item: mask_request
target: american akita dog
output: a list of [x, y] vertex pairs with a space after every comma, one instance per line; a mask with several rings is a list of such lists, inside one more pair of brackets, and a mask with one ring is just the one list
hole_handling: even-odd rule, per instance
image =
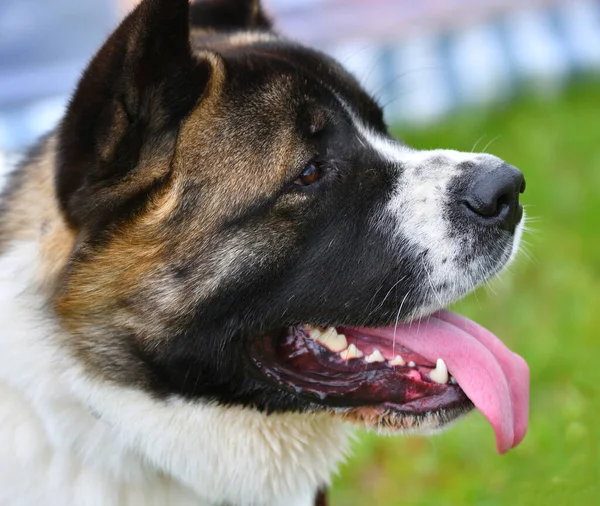
[[416, 151], [390, 136], [379, 106], [340, 65], [327, 56], [278, 36], [257, 0], [213, 0], [190, 5], [187, 0], [144, 0], [109, 38], [85, 71], [60, 126], [41, 141], [9, 179], [2, 198], [0, 229], [0, 499], [1, 505], [160, 505], [303, 506], [314, 504], [346, 453], [352, 424], [391, 433], [426, 433], [439, 429], [476, 406], [490, 419], [500, 453], [518, 444], [525, 434], [528, 415], [528, 370], [523, 360], [477, 324], [443, 309], [503, 268], [516, 254], [524, 221], [518, 195], [525, 189], [521, 172], [494, 156], [444, 150]]

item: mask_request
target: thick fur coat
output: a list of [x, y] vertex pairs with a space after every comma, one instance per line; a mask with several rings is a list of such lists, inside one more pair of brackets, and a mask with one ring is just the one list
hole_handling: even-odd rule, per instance
[[13, 506], [50, 505], [74, 506], [153, 505], [309, 506], [326, 486], [349, 449], [350, 421], [371, 427], [413, 432], [435, 430], [472, 407], [456, 385], [432, 385], [453, 400], [443, 409], [411, 414], [380, 408], [362, 398], [309, 393], [263, 373], [255, 353], [293, 325], [387, 325], [427, 315], [449, 304], [498, 271], [515, 255], [521, 228], [516, 209], [511, 224], [467, 226], [452, 204], [481, 167], [507, 167], [493, 156], [442, 150], [415, 151], [389, 136], [377, 103], [332, 59], [278, 36], [257, 1], [211, 0], [189, 6], [187, 0], [144, 0], [102, 47], [85, 72], [59, 127], [39, 142], [5, 183], [0, 212], [0, 504]]

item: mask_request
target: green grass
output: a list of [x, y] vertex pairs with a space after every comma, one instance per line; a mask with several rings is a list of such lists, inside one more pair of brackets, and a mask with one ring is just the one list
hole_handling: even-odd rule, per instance
[[355, 453], [334, 483], [332, 498], [333, 506], [374, 505], [545, 505], [600, 504], [600, 81], [588, 81], [573, 85], [566, 93], [555, 99], [524, 97], [511, 104], [488, 111], [470, 111], [435, 127], [415, 130], [399, 129], [399, 136], [420, 149], [440, 147], [469, 151], [481, 136], [480, 147], [497, 137], [487, 150], [524, 170], [528, 187], [523, 199], [533, 230], [525, 235], [529, 260], [524, 254], [502, 278], [493, 283], [494, 292], [485, 288], [456, 305], [455, 309], [488, 327], [528, 361], [531, 369], [531, 414], [529, 430], [524, 442], [505, 456], [497, 456], [491, 427], [478, 412], [434, 438], [385, 438], [363, 433], [355, 447]]

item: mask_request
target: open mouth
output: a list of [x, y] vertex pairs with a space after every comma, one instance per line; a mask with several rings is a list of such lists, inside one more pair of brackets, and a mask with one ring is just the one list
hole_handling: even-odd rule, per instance
[[529, 373], [525, 360], [512, 352], [493, 334], [465, 317], [443, 310], [425, 318], [393, 327], [363, 328], [340, 326], [323, 328], [306, 325], [297, 325], [268, 336], [266, 340], [252, 346], [253, 361], [264, 375], [284, 388], [330, 408], [340, 408], [365, 421], [369, 416], [388, 428], [410, 429], [416, 418], [437, 422], [428, 428], [441, 426], [476, 406], [494, 427], [498, 452], [503, 453], [517, 445], [524, 437], [528, 421]]

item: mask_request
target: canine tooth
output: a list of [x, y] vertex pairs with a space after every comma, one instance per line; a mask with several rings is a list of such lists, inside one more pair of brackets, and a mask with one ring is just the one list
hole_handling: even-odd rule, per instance
[[449, 378], [447, 366], [443, 360], [444, 359], [438, 358], [436, 364], [436, 368], [430, 372], [430, 377], [434, 382], [438, 383], [443, 384], [447, 383]]
[[409, 367], [415, 367], [416, 365], [414, 361], [410, 361], [408, 364]]
[[334, 352], [339, 352], [345, 350], [348, 346], [346, 338], [344, 334], [338, 334], [334, 327], [328, 329], [320, 335], [317, 339], [317, 341], [325, 346], [329, 349]]
[[406, 363], [402, 357], [400, 356], [402, 355], [396, 355], [396, 357], [388, 363], [393, 366], [402, 366], [406, 365]]
[[368, 363], [381, 362], [385, 362], [385, 359], [381, 353], [378, 349], [374, 349], [373, 352], [365, 357], [365, 361]]
[[345, 350], [340, 353], [341, 358], [345, 360], [349, 360], [355, 358], [360, 358], [364, 355], [362, 351], [357, 348], [354, 344], [350, 344], [350, 346]]
[[309, 337], [313, 340], [318, 340], [322, 333], [321, 330], [315, 327], [311, 327], [309, 331]]

